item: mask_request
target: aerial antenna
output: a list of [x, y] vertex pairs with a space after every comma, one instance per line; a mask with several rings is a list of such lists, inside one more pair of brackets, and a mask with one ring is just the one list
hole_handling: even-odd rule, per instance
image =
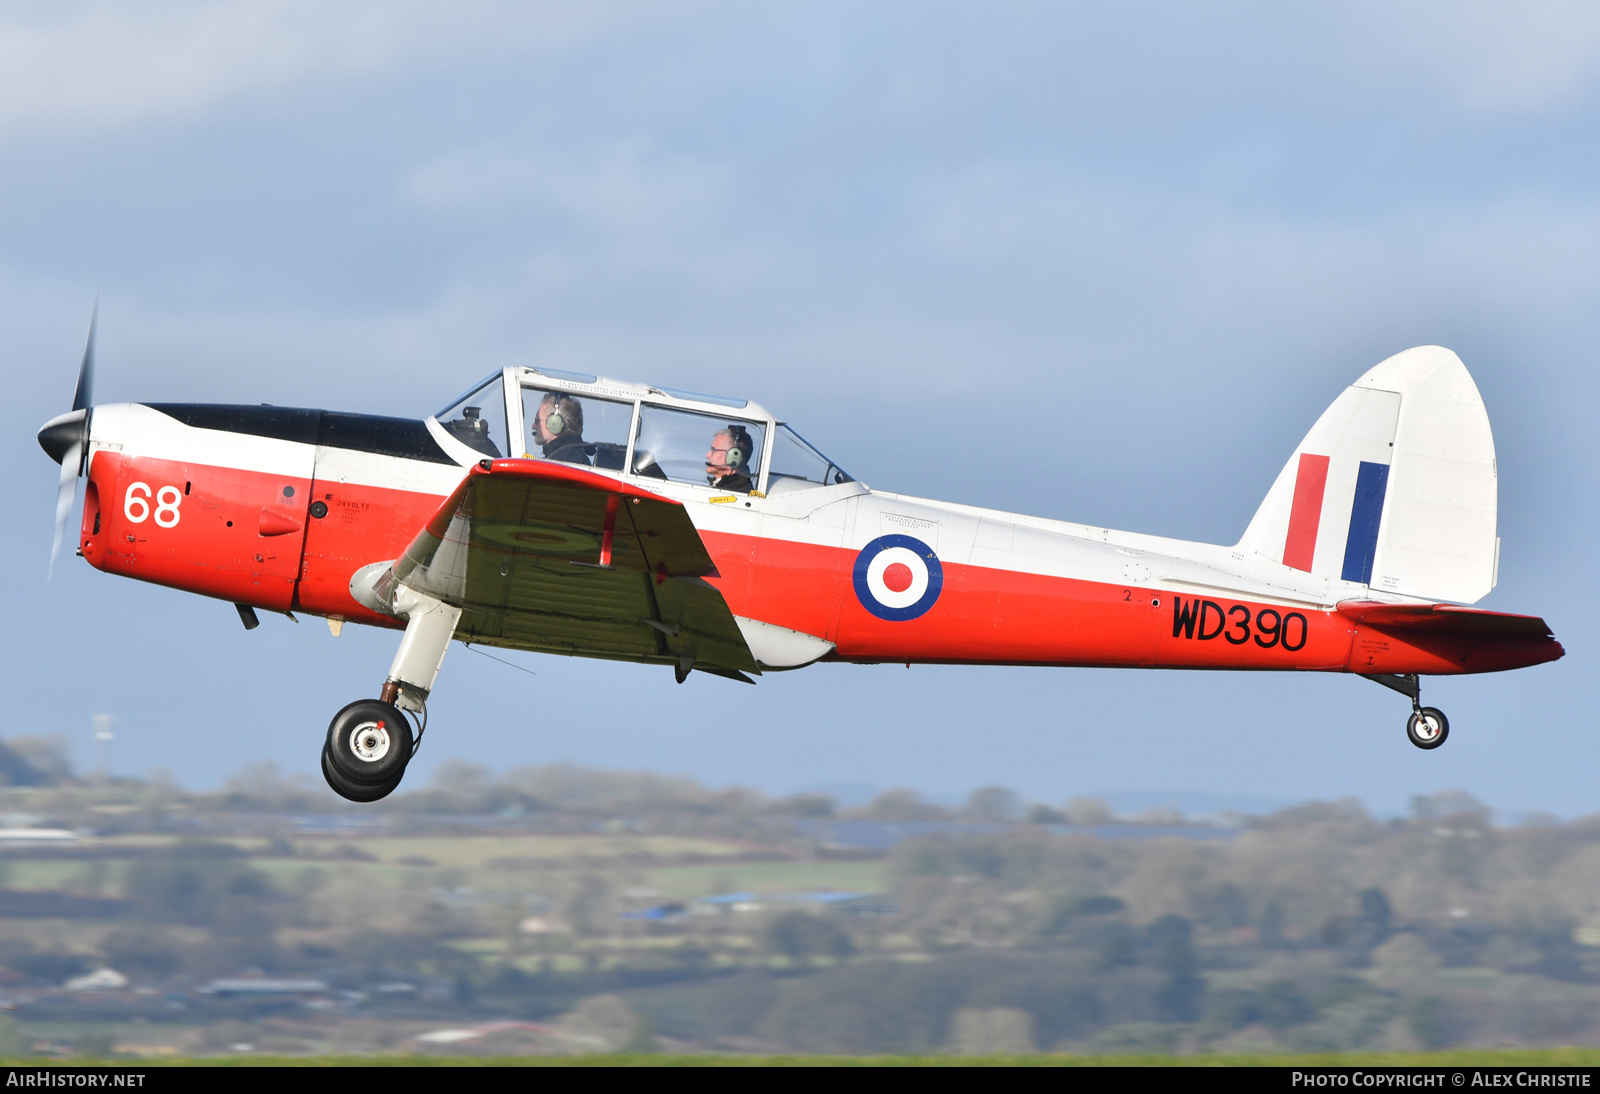
[[109, 714], [101, 713], [93, 715], [94, 735], [94, 769], [93, 774], [95, 781], [103, 783], [109, 781], [114, 735], [112, 728], [114, 717]]

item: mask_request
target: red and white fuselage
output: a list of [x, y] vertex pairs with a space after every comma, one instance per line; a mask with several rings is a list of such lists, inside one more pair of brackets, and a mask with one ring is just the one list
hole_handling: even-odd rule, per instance
[[[856, 481], [786, 483], [769, 456], [782, 425], [753, 403], [735, 407], [613, 381], [588, 382], [511, 368], [503, 376], [505, 435], [532, 449], [528, 390], [606, 399], [636, 423], [618, 444], [617, 466], [588, 469], [681, 503], [716, 566], [708, 581], [722, 594], [762, 669], [792, 668], [818, 661], [1351, 671], [1363, 674], [1454, 674], [1510, 669], [1559, 658], [1562, 647], [1541, 628], [1476, 624], [1470, 608], [1412, 623], [1430, 604], [1474, 601], [1492, 586], [1497, 559], [1491, 478], [1484, 548], [1481, 447], [1454, 457], [1424, 428], [1455, 396], [1428, 388], [1454, 376], [1447, 361], [1428, 372], [1402, 354], [1357, 382], [1301, 445], [1240, 545], [1208, 545], [877, 492]], [[256, 608], [397, 628], [405, 622], [363, 605], [352, 592], [352, 577], [367, 566], [396, 559], [483, 456], [440, 423], [294, 409], [129, 403], [92, 409], [80, 552], [95, 568]], [[767, 440], [747, 492], [639, 472], [640, 423], [649, 412], [670, 412], [745, 423]], [[1431, 544], [1418, 527], [1434, 503], [1438, 533], [1460, 543]]]

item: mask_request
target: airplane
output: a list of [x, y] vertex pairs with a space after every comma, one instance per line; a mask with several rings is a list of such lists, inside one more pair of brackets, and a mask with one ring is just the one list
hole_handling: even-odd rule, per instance
[[1498, 582], [1497, 467], [1489, 420], [1476, 385], [1455, 352], [1431, 345], [1404, 351], [1374, 366], [1338, 396], [1294, 451], [1236, 545], [1191, 542], [871, 490], [757, 403], [546, 368], [511, 366], [492, 373], [434, 415], [420, 420], [277, 406], [148, 402], [93, 405], [93, 320], [71, 409], [40, 429], [40, 446], [61, 465], [52, 572], [80, 477], [87, 479], [76, 553], [97, 569], [231, 602], [248, 630], [263, 612], [322, 615], [335, 636], [350, 622], [400, 631], [397, 653], [377, 697], [353, 701], [331, 719], [321, 765], [332, 790], [353, 802], [379, 801], [398, 786], [426, 728], [426, 708], [450, 642], [663, 665], [682, 683], [694, 671], [738, 681], [824, 662], [1024, 665], [1344, 672], [1362, 676], [1411, 698], [1407, 738], [1421, 750], [1442, 746], [1450, 730], [1444, 713], [1420, 703], [1420, 676], [1502, 671], [1556, 660], [1565, 653], [1541, 618], [1471, 608]]

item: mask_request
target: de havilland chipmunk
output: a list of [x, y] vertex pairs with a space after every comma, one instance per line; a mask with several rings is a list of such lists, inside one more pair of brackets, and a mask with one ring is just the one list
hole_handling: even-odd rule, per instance
[[1420, 703], [1419, 676], [1503, 671], [1558, 659], [1564, 652], [1542, 619], [1470, 608], [1497, 584], [1497, 462], [1488, 417], [1476, 386], [1456, 354], [1433, 345], [1407, 350], [1374, 366], [1337, 397], [1292, 454], [1237, 544], [1214, 546], [870, 490], [758, 404], [548, 369], [514, 366], [492, 374], [434, 416], [419, 420], [265, 405], [92, 403], [93, 323], [72, 409], [42, 427], [39, 443], [61, 466], [54, 565], [80, 476], [87, 479], [76, 553], [97, 569], [229, 601], [249, 629], [260, 611], [322, 615], [335, 635], [352, 622], [401, 631], [394, 661], [377, 695], [339, 710], [326, 735], [321, 764], [330, 787], [351, 801], [377, 801], [398, 786], [425, 726], [426, 705], [450, 642], [647, 663], [738, 680], [826, 661], [1320, 671], [1358, 674], [1411, 697], [1407, 734], [1417, 748], [1436, 749], [1449, 734], [1445, 715]]

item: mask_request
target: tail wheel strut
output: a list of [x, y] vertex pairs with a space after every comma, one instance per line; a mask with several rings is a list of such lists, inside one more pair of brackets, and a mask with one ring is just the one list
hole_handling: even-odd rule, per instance
[[1420, 680], [1416, 674], [1369, 674], [1366, 678], [1409, 697], [1412, 703], [1412, 713], [1407, 721], [1406, 732], [1411, 743], [1420, 749], [1431, 750], [1440, 747], [1448, 737], [1449, 723], [1443, 712], [1437, 708], [1422, 706], [1420, 702]]

